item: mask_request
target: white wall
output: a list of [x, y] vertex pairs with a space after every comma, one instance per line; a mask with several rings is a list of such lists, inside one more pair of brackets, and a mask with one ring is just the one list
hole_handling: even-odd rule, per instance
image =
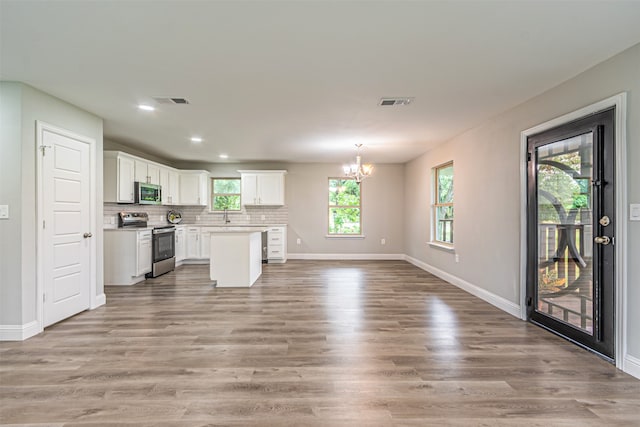
[[[524, 103], [453, 139], [407, 164], [405, 176], [405, 250], [408, 255], [451, 274], [515, 304], [519, 304], [520, 217], [526, 213], [520, 211], [520, 133], [524, 130], [624, 91], [628, 93], [627, 151], [628, 203], [640, 203], [640, 124], [640, 48], [639, 44], [537, 97]], [[432, 167], [449, 160], [454, 160], [455, 180], [455, 247], [461, 261], [456, 265], [453, 255], [425, 245], [429, 238], [429, 214], [431, 171]], [[627, 239], [629, 257], [627, 278], [628, 288], [627, 312], [629, 328], [627, 336], [628, 354], [640, 359], [640, 305], [640, 222], [629, 222]]]
[[[11, 204], [12, 220], [0, 222], [3, 235], [0, 244], [0, 253], [13, 253], [7, 260], [0, 260], [2, 268], [2, 281], [0, 285], [0, 294], [9, 296], [0, 303], [3, 312], [0, 325], [23, 325], [36, 320], [36, 124], [37, 120], [92, 138], [96, 141], [96, 154], [97, 180], [95, 188], [97, 198], [96, 215], [96, 225], [102, 224], [102, 171], [103, 123], [101, 119], [68, 103], [23, 84], [10, 82], [0, 82], [1, 93], [3, 100], [1, 114], [7, 112], [20, 126], [19, 130], [11, 129], [2, 131], [2, 195], [6, 193]], [[102, 235], [102, 227], [96, 228], [97, 261], [97, 295], [103, 294]], [[14, 227], [19, 230], [19, 237], [14, 239], [4, 238], [6, 232], [15, 237], [15, 230], [9, 231], [8, 227]], [[4, 99], [5, 93], [10, 95], [8, 99]], [[10, 176], [5, 180], [5, 173]]]

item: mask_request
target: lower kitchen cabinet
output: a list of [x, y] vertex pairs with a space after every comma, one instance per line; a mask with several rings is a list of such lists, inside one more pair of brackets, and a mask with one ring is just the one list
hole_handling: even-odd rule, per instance
[[200, 230], [200, 258], [208, 260], [210, 259], [210, 248], [211, 232], [215, 230], [215, 228], [209, 227], [202, 227]]
[[278, 226], [276, 227], [269, 227], [268, 232], [268, 263], [285, 263], [287, 259], [287, 241], [286, 226]]
[[177, 226], [175, 233], [175, 249], [176, 263], [181, 263], [186, 257], [186, 231], [185, 227]]
[[187, 227], [186, 232], [186, 259], [200, 259], [200, 227]]
[[152, 229], [136, 230], [128, 230], [116, 229], [116, 230], [104, 230], [104, 277], [105, 285], [132, 285], [141, 281], [145, 280], [145, 274], [151, 272], [152, 266]]

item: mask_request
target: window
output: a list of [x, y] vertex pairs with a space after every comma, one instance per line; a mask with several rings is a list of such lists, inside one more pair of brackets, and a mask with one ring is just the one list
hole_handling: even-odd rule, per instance
[[437, 243], [453, 244], [454, 230], [454, 190], [453, 181], [454, 177], [453, 162], [448, 163], [434, 168], [434, 187], [433, 222], [432, 227], [434, 237], [431, 239]]
[[361, 235], [361, 197], [360, 184], [353, 179], [341, 178], [329, 178], [329, 206], [328, 215], [329, 219], [328, 232], [329, 235]]
[[241, 182], [240, 178], [212, 178], [212, 195], [211, 200], [212, 202], [211, 211], [224, 211], [225, 209], [229, 211], [240, 211], [241, 207]]

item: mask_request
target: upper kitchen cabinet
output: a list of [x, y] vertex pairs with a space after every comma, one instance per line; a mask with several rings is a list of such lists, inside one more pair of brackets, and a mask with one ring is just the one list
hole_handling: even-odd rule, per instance
[[180, 173], [178, 170], [166, 167], [160, 167], [160, 179], [162, 203], [164, 205], [176, 205], [180, 204], [179, 193], [180, 177]]
[[104, 151], [104, 163], [103, 167], [104, 175], [104, 202], [121, 203], [135, 203], [134, 192], [135, 170], [135, 158], [122, 152], [114, 151]]
[[205, 171], [193, 171], [183, 170], [180, 171], [179, 184], [179, 189], [180, 205], [194, 205], [207, 206], [208, 200], [208, 180], [209, 174]]
[[158, 185], [160, 185], [160, 167], [158, 164], [152, 163], [139, 159], [135, 159], [135, 181], [140, 182]]
[[238, 170], [241, 174], [241, 199], [243, 205], [256, 205], [281, 206], [285, 204], [285, 196], [284, 187], [285, 181], [284, 177], [287, 171], [283, 170], [271, 170], [267, 171], [247, 170]]

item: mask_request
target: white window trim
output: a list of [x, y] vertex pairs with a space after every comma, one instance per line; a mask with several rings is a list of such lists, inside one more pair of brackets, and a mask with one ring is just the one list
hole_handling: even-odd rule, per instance
[[[224, 210], [213, 210], [214, 198], [215, 195], [214, 190], [214, 180], [218, 179], [219, 180], [225, 180], [234, 179], [241, 180], [241, 177], [210, 177], [210, 185], [211, 189], [210, 194], [209, 213], [224, 213]], [[242, 196], [241, 192], [239, 193], [230, 193], [229, 195], [240, 195], [240, 201], [241, 205], [239, 210], [227, 210], [228, 215], [243, 214], [245, 213], [245, 208], [242, 204]]]
[[[360, 192], [360, 196], [359, 205], [357, 206], [360, 210], [360, 234], [332, 234], [328, 233], [329, 227], [329, 212], [332, 206], [329, 204], [329, 200], [327, 198], [327, 207], [326, 212], [327, 216], [326, 227], [327, 233], [324, 237], [333, 239], [336, 238], [352, 238], [361, 239], [365, 238], [363, 231], [363, 219], [362, 196], [362, 183], [359, 183]], [[327, 184], [328, 184], [330, 180], [354, 180], [353, 178], [339, 177], [328, 177]], [[333, 206], [335, 208], [349, 208], [354, 206]]]
[[[435, 166], [431, 168], [431, 209], [430, 232], [430, 239], [428, 243], [429, 246], [449, 252], [455, 252], [455, 244], [442, 241], [436, 239], [437, 234], [436, 227], [437, 216], [436, 209], [437, 209], [436, 204], [437, 184], [436, 179], [437, 169], [450, 165], [453, 167], [455, 161], [451, 160]], [[455, 212], [455, 200], [451, 205], [453, 206]], [[455, 176], [455, 169], [454, 171], [454, 178]]]

